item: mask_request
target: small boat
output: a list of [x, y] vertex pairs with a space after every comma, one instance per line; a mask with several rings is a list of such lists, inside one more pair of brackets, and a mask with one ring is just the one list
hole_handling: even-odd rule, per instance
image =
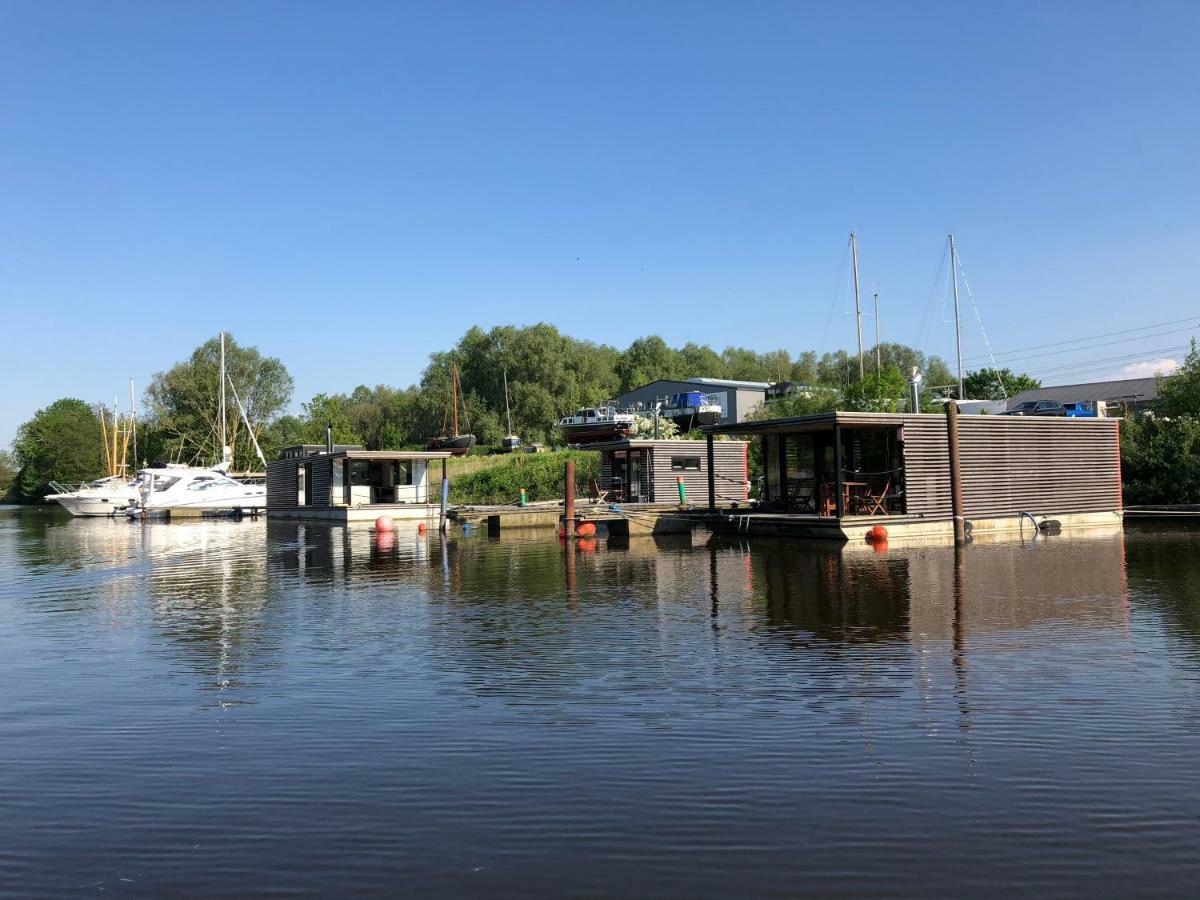
[[582, 444], [621, 439], [633, 434], [636, 418], [634, 414], [620, 412], [612, 405], [578, 409], [574, 415], [561, 418], [557, 424], [561, 434], [568, 444]]
[[76, 486], [64, 485], [58, 482], [50, 483], [57, 493], [46, 495], [46, 500], [58, 502], [74, 516], [87, 517], [106, 517], [116, 515], [139, 498], [139, 483], [120, 476], [111, 476]]
[[686, 433], [698, 427], [718, 424], [722, 413], [722, 408], [719, 404], [711, 402], [708, 396], [696, 390], [669, 396], [664, 402], [659, 415], [673, 422], [679, 428], [681, 433]]
[[[455, 456], [465, 456], [476, 443], [476, 437], [472, 434], [460, 434], [458, 413], [459, 403], [459, 378], [456, 364], [451, 362], [451, 392], [450, 405], [444, 418], [443, 427], [443, 434], [431, 438], [427, 444], [427, 449], [434, 450], [448, 451]], [[452, 415], [453, 431], [449, 431], [446, 427]], [[463, 403], [464, 420], [466, 417], [465, 397]]]

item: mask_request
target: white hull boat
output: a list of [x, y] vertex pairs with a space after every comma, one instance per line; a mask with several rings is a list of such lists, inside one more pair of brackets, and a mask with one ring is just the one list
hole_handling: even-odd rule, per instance
[[130, 517], [155, 516], [177, 512], [185, 514], [256, 513], [266, 509], [266, 485], [239, 482], [228, 476], [219, 468], [213, 469], [182, 466], [168, 466], [142, 470], [139, 501], [128, 508], [127, 513]]
[[75, 516], [88, 517], [109, 517], [121, 513], [139, 498], [139, 484], [120, 477], [111, 477], [92, 482], [73, 489], [55, 482], [51, 485], [59, 492], [45, 496], [47, 500], [57, 502]]

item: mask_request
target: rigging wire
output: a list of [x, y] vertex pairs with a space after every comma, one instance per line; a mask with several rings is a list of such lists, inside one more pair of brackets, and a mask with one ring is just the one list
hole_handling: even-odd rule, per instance
[[1134, 353], [1091, 360], [1040, 369], [1031, 370], [1026, 374], [1035, 375], [1048, 375], [1054, 373], [1063, 374], [1073, 371], [1085, 371], [1089, 369], [1101, 368], [1118, 362], [1136, 361], [1152, 354], [1175, 353], [1186, 351], [1189, 345], [1177, 345], [1177, 346], [1157, 348], [1152, 350], [1145, 350]]
[[1008, 400], [1006, 387], [998, 373], [998, 366], [988, 337], [983, 325], [980, 313], [971, 289], [962, 263], [961, 252], [958, 252], [958, 267], [961, 273], [964, 285], [976, 317], [978, 325], [990, 358], [993, 370], [997, 372], [997, 380], [1003, 399]]
[[[930, 313], [943, 275], [943, 270], [949, 250], [949, 241], [948, 237], [944, 245], [942, 258], [938, 265], [928, 301], [918, 329], [915, 346], [921, 347]], [[943, 292], [943, 312], [944, 310], [944, 290]]]
[[820, 345], [820, 353], [824, 354], [832, 320], [833, 312], [837, 305], [839, 296], [847, 273], [847, 260], [850, 250], [850, 241], [848, 240], [845, 246], [838, 269], [838, 276], [828, 313]]

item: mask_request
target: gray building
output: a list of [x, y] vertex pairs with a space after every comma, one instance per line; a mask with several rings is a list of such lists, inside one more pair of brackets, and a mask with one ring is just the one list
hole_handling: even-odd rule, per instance
[[702, 378], [697, 377], [683, 380], [658, 380], [615, 397], [616, 405], [621, 409], [635, 409], [652, 410], [656, 402], [664, 400], [668, 396], [694, 391], [700, 391], [707, 395], [711, 402], [721, 405], [722, 414], [718, 424], [725, 424], [742, 421], [764, 402], [768, 386], [767, 382], [756, 382]]
[[1050, 400], [1065, 404], [1104, 402], [1110, 413], [1119, 415], [1123, 411], [1137, 412], [1148, 409], [1157, 396], [1157, 380], [1153, 377], [1045, 387], [1024, 391], [1008, 399], [1007, 409], [1011, 409], [1019, 403], [1030, 401]]

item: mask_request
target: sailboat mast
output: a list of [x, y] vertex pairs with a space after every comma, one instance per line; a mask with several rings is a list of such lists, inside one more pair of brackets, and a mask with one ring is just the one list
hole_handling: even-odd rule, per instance
[[226, 406], [225, 383], [226, 372], [225, 355], [225, 335], [223, 330], [220, 334], [220, 369], [219, 378], [220, 382], [219, 405], [219, 418], [220, 454], [223, 461], [225, 449], [227, 445], [226, 424]]
[[506, 409], [506, 416], [507, 420], [508, 434], [512, 435], [511, 413], [508, 390], [507, 371], [504, 369], [504, 386]]
[[860, 381], [865, 375], [862, 338], [862, 317], [857, 248], [856, 232], [852, 231], [850, 236], [853, 266], [853, 275], [856, 310], [856, 322], [858, 357], [860, 373]]
[[879, 300], [879, 294], [876, 290], [874, 293], [874, 306], [876, 353], [877, 375], [881, 375], [881, 358], [880, 335]]
[[963, 368], [962, 363], [962, 349], [959, 295], [957, 281], [957, 272], [958, 268], [956, 244], [952, 231], [949, 235], [951, 258], [951, 270], [954, 304], [958, 386], [958, 400], [965, 400]]
[[135, 396], [134, 379], [130, 378], [130, 398], [131, 402], [130, 427], [132, 434], [133, 458], [133, 466], [136, 471], [138, 465], [137, 431], [136, 430], [136, 405]]
[[451, 369], [452, 391], [453, 421], [454, 428], [452, 436], [457, 437], [459, 434], [459, 428], [457, 391], [458, 387], [458, 377], [456, 364], [452, 362]]

